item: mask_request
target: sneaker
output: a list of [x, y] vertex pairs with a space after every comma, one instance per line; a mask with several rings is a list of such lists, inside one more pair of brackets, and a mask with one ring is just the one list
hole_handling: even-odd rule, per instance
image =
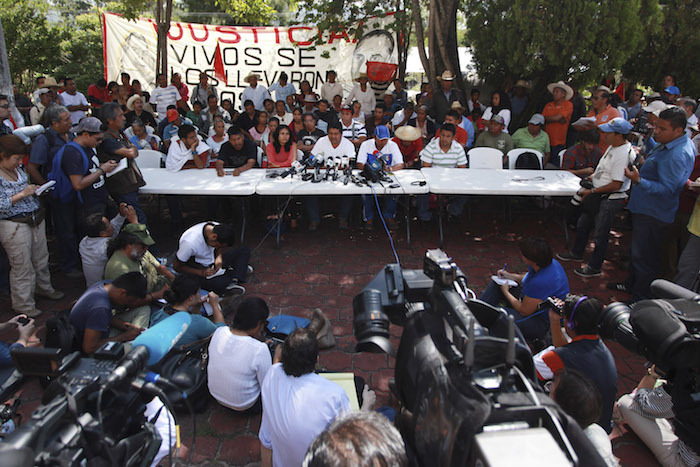
[[586, 278], [593, 277], [597, 277], [602, 275], [602, 271], [600, 270], [596, 270], [587, 265], [583, 266], [585, 267], [575, 269], [573, 272], [579, 276]]
[[606, 285], [607, 289], [619, 292], [627, 293], [628, 294], [632, 294], [632, 292], [629, 288], [625, 283], [615, 283], [611, 282]]
[[226, 287], [224, 295], [240, 295], [245, 294], [246, 291], [244, 287], [238, 284], [237, 281], [234, 281], [231, 283]]
[[348, 220], [346, 219], [342, 219], [342, 218], [338, 220], [339, 224], [339, 228], [340, 230], [344, 230], [348, 229], [349, 225], [348, 224]]
[[47, 298], [53, 300], [59, 300], [63, 298], [64, 298], [65, 294], [63, 292], [55, 290], [51, 292], [47, 292], [42, 290], [37, 289], [35, 292], [35, 295], [41, 297]]
[[562, 261], [582, 262], [584, 257], [575, 255], [571, 252], [565, 252], [563, 253], [558, 253], [556, 254], [556, 258]]
[[248, 265], [247, 268], [247, 275], [251, 275], [254, 271], [254, 268], [250, 265]]

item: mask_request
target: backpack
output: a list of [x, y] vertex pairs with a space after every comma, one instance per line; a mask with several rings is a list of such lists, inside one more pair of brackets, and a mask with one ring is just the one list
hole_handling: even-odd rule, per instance
[[515, 169], [528, 169], [541, 170], [540, 159], [535, 153], [531, 152], [524, 152], [517, 157], [515, 164]]
[[47, 175], [48, 180], [54, 180], [56, 183], [51, 195], [54, 199], [58, 199], [62, 203], [67, 203], [71, 201], [76, 194], [81, 203], [83, 202], [81, 193], [75, 191], [69, 177], [63, 172], [62, 163], [64, 152], [67, 146], [71, 145], [79, 150], [83, 157], [83, 173], [87, 172], [89, 165], [88, 156], [80, 145], [71, 141], [59, 149], [53, 159], [51, 171]]
[[66, 309], [58, 312], [46, 321], [46, 335], [44, 341], [44, 347], [49, 348], [57, 348], [61, 350], [60, 356], [63, 357], [77, 350], [81, 350], [81, 347], [76, 330], [70, 321], [70, 310]]

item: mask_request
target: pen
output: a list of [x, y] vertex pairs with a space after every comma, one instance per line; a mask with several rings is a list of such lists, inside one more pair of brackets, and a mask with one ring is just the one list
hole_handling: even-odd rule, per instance
[[503, 272], [505, 272], [507, 267], [507, 263], [504, 263], [503, 267], [500, 274], [498, 275], [501, 277], [503, 277]]

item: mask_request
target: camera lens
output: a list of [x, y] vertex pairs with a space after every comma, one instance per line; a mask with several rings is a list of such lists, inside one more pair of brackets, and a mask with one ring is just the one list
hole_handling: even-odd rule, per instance
[[388, 316], [383, 312], [381, 298], [381, 293], [377, 290], [365, 290], [354, 298], [353, 302], [354, 318], [353, 324], [354, 332], [357, 341], [356, 348], [356, 352], [389, 353], [393, 353], [392, 347], [389, 341], [389, 330], [390, 322]]
[[639, 353], [639, 342], [632, 329], [629, 320], [631, 310], [628, 305], [620, 302], [613, 302], [602, 311], [599, 326], [600, 336], [606, 339], [613, 340], [619, 343], [632, 352]]

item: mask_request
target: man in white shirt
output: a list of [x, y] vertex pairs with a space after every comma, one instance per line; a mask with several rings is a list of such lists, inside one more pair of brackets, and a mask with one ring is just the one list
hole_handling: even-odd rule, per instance
[[[249, 87], [245, 88], [241, 96], [241, 102], [244, 103], [248, 100], [252, 100], [256, 111], [264, 111], [264, 101], [271, 98], [267, 88], [257, 83], [260, 78], [260, 75], [255, 73], [251, 73], [243, 79], [245, 82], [249, 83]], [[240, 109], [245, 110], [243, 106]]]
[[624, 137], [632, 130], [633, 125], [622, 117], [615, 117], [607, 123], [598, 126], [601, 135], [609, 146], [599, 161], [594, 173], [587, 178], [592, 182], [592, 188], [581, 188], [578, 193], [583, 199], [581, 203], [581, 214], [576, 225], [576, 237], [572, 251], [556, 254], [557, 258], [564, 261], [582, 262], [589, 235], [592, 229], [595, 247], [587, 265], [573, 271], [581, 277], [594, 277], [602, 275], [601, 268], [607, 252], [609, 232], [616, 214], [624, 207], [631, 181], [625, 174], [625, 168], [635, 160], [636, 154], [632, 146]]
[[342, 387], [313, 372], [318, 356], [318, 346], [315, 335], [306, 328], [298, 328], [289, 335], [282, 345], [282, 354], [281, 363], [277, 363], [268, 371], [262, 386], [263, 415], [259, 433], [259, 439], [261, 443], [261, 463], [262, 467], [281, 466], [300, 466], [311, 442], [339, 415], [350, 410], [349, 400]]
[[156, 105], [156, 110], [157, 114], [156, 119], [159, 122], [166, 118], [167, 108], [170, 106], [176, 106], [181, 97], [178, 89], [172, 85], [168, 85], [166, 74], [161, 73], [156, 76], [157, 86], [152, 92], [149, 102]]
[[676, 100], [676, 105], [680, 106], [686, 113], [687, 116], [686, 133], [690, 139], [693, 137], [693, 133], [691, 127], [697, 126], [699, 118], [695, 114], [697, 104], [695, 100], [689, 97], [683, 97]]
[[361, 111], [366, 115], [371, 115], [376, 106], [376, 97], [373, 89], [368, 84], [369, 81], [366, 73], [361, 73], [359, 77], [354, 80], [359, 83], [355, 85], [345, 101], [345, 105], [352, 105], [353, 101], [358, 101], [361, 106]]
[[[375, 129], [373, 138], [363, 142], [358, 151], [357, 162], [358, 169], [363, 170], [367, 164], [371, 170], [385, 170], [389, 172], [397, 171], [404, 168], [403, 156], [397, 144], [390, 140], [390, 132], [386, 125], [378, 125]], [[381, 215], [390, 229], [398, 228], [395, 219], [397, 207], [396, 196], [384, 196]], [[372, 229], [376, 203], [374, 194], [362, 196], [364, 208], [362, 213], [366, 229]]]
[[60, 94], [64, 106], [67, 107], [70, 113], [73, 125], [77, 125], [80, 120], [86, 116], [86, 112], [89, 108], [88, 102], [85, 96], [77, 90], [76, 84], [73, 78], [64, 78], [65, 92]]
[[334, 97], [337, 95], [341, 96], [341, 101], [343, 96], [343, 89], [340, 83], [336, 82], [337, 74], [334, 70], [329, 70], [326, 74], [326, 82], [322, 85], [321, 90], [321, 98], [326, 100], [329, 102], [333, 102]]
[[415, 111], [415, 104], [411, 101], [409, 101], [404, 108], [399, 110], [395, 112], [392, 118], [391, 123], [394, 130], [402, 126], [407, 125], [410, 120], [417, 118], [417, 114]]
[[[338, 122], [331, 122], [328, 126], [328, 132], [327, 136], [323, 136], [318, 139], [311, 150], [311, 154], [315, 156], [320, 157], [324, 160], [347, 157], [350, 158], [355, 158], [355, 148], [353, 144], [343, 136]], [[307, 196], [304, 201], [305, 209], [310, 221], [309, 229], [314, 230], [318, 227], [320, 221], [320, 215], [318, 205], [318, 197], [312, 196]], [[340, 206], [338, 215], [339, 229], [343, 230], [348, 228], [348, 218], [353, 202], [353, 197], [343, 196], [340, 199]]]
[[352, 107], [348, 105], [343, 105], [341, 112], [341, 117], [340, 121], [342, 136], [350, 141], [354, 145], [356, 150], [367, 138], [367, 133], [366, 128], [363, 122], [352, 119]]
[[210, 147], [204, 143], [198, 134], [195, 127], [191, 125], [186, 124], [179, 127], [177, 135], [171, 138], [165, 165], [167, 170], [171, 172], [177, 172], [182, 169], [193, 168], [202, 169], [207, 167], [210, 153]]
[[[441, 128], [440, 136], [434, 139], [421, 151], [420, 156], [422, 167], [466, 168], [467, 160], [464, 148], [454, 138], [456, 128], [454, 124], [450, 123], [444, 123]], [[461, 215], [467, 200], [466, 196], [451, 196], [447, 211], [449, 216], [448, 220], [452, 221]], [[419, 219], [423, 222], [430, 222], [432, 215], [429, 209], [429, 195], [417, 196], [417, 206]]]

